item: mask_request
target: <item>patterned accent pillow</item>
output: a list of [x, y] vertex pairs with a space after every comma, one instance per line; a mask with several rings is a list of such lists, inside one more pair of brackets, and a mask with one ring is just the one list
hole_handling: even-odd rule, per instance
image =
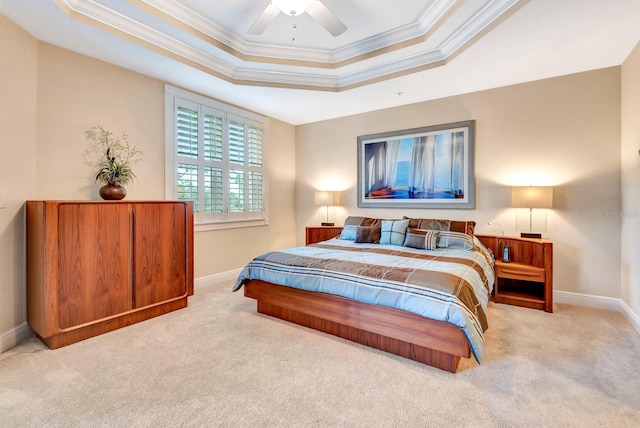
[[380, 227], [358, 226], [356, 232], [355, 243], [369, 243], [378, 244], [380, 240], [381, 232]]
[[382, 220], [381, 224], [381, 231], [380, 244], [395, 245], [401, 246], [404, 244], [406, 232], [409, 222], [409, 220]]
[[431, 230], [427, 230], [408, 227], [404, 244], [405, 247], [407, 247], [430, 250], [436, 250], [438, 241], [439, 231]]
[[457, 232], [444, 231], [440, 231], [437, 246], [439, 248], [459, 249], [468, 250], [472, 250], [474, 246], [474, 242], [473, 237], [465, 233]]

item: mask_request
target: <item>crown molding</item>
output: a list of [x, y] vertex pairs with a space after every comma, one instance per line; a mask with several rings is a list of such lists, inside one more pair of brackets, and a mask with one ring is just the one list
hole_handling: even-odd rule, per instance
[[[393, 30], [332, 51], [328, 51], [250, 44], [173, 0], [125, 0], [128, 4], [153, 15], [152, 17], [172, 26], [172, 34], [163, 32], [124, 13], [92, 0], [54, 0], [55, 4], [73, 19], [100, 29], [162, 55], [193, 67], [235, 84], [298, 88], [331, 91], [340, 91], [442, 65], [465, 49], [484, 32], [488, 31], [517, 4], [523, 4], [530, 0], [490, 0], [450, 33], [436, 47], [428, 48], [425, 44], [429, 38], [461, 4], [461, 0], [435, 0], [415, 22]], [[196, 37], [205, 43], [187, 43], [188, 38], [178, 38], [181, 31]]]
[[284, 46], [250, 43], [173, 0], [126, 0], [127, 2], [140, 8], [155, 16], [196, 36], [245, 61], [269, 62], [272, 57], [280, 62], [286, 61], [291, 65], [305, 66], [305, 63], [311, 63], [313, 67], [340, 68], [344, 62], [364, 56], [370, 58], [374, 52], [387, 52], [403, 48], [408, 40], [425, 37], [442, 23], [443, 19], [462, 4], [464, 0], [435, 0], [430, 6], [416, 21], [394, 29], [333, 50], [312, 49], [293, 46]]

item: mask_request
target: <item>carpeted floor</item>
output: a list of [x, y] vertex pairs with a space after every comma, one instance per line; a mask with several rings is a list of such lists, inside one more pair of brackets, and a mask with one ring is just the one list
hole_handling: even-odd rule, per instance
[[255, 302], [231, 291], [231, 282], [197, 288], [188, 308], [53, 351], [34, 338], [0, 355], [0, 427], [414, 427], [640, 427], [640, 337], [620, 314], [559, 304], [552, 313], [490, 303], [485, 362], [480, 366], [473, 360], [463, 360], [456, 375], [255, 313]]

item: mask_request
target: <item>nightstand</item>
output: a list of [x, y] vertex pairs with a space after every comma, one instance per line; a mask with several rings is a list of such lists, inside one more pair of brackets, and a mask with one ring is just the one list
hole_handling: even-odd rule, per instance
[[[551, 241], [540, 239], [496, 236], [476, 235], [496, 256], [495, 273], [494, 302], [502, 303], [553, 312], [553, 245]], [[511, 261], [507, 263], [500, 260], [500, 256], [503, 252], [505, 245], [509, 245], [510, 249]]]
[[305, 245], [307, 245], [327, 240], [335, 237], [339, 235], [342, 231], [343, 227], [333, 226], [314, 226], [312, 227], [306, 227], [306, 240]]

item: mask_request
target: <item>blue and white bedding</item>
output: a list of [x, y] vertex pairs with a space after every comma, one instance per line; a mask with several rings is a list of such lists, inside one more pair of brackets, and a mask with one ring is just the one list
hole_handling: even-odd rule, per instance
[[246, 281], [255, 279], [305, 290], [333, 294], [365, 303], [386, 306], [407, 311], [429, 318], [451, 323], [463, 329], [474, 356], [480, 364], [484, 353], [484, 332], [487, 328], [486, 310], [494, 282], [493, 256], [475, 237], [472, 249], [447, 248], [431, 250], [419, 249], [395, 245], [357, 243], [353, 241], [336, 238], [316, 244], [270, 252], [257, 257], [244, 267], [233, 287], [233, 291], [239, 290]]

